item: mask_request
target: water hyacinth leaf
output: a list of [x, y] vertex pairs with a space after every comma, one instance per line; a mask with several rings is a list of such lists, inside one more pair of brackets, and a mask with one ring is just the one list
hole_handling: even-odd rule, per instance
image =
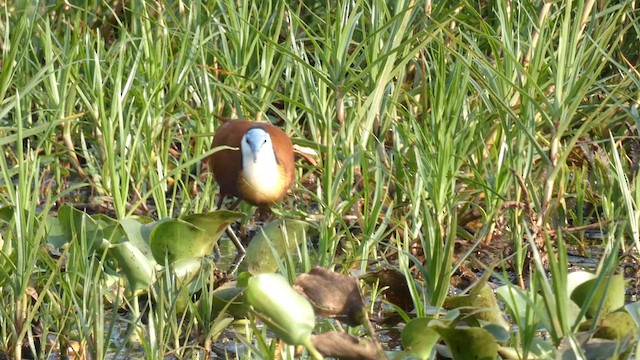
[[83, 240], [94, 250], [101, 249], [103, 236], [102, 230], [97, 221], [84, 212], [65, 204], [59, 208], [58, 213], [59, 223], [67, 242], [77, 239]]
[[584, 271], [576, 271], [568, 274], [567, 277], [567, 292], [570, 296], [576, 288], [581, 285], [590, 280], [596, 279], [596, 275], [590, 272]]
[[364, 323], [367, 319], [364, 301], [356, 278], [321, 268], [315, 268], [307, 273], [299, 275], [294, 284], [294, 288], [304, 295], [313, 307], [317, 315], [324, 316], [334, 317], [353, 326]]
[[191, 214], [181, 217], [182, 220], [192, 224], [205, 231], [211, 238], [215, 238], [215, 242], [221, 237], [228, 226], [237, 220], [244, 218], [246, 215], [242, 213], [226, 210], [217, 210], [209, 213]]
[[624, 308], [625, 308], [634, 321], [636, 326], [640, 329], [640, 302], [635, 302], [627, 304], [626, 304]]
[[171, 264], [171, 268], [173, 269], [173, 273], [176, 277], [176, 281], [177, 287], [181, 288], [192, 281], [198, 274], [202, 266], [202, 262], [201, 258], [189, 258], [185, 259], [181, 259], [176, 261]]
[[213, 293], [212, 312], [216, 317], [223, 311], [237, 319], [246, 318], [247, 314], [247, 309], [243, 304], [243, 293], [245, 289], [244, 287], [227, 287], [216, 289]]
[[148, 288], [152, 283], [154, 279], [154, 268], [155, 264], [151, 263], [142, 252], [129, 241], [123, 241], [122, 243], [112, 244], [109, 248], [108, 256], [113, 256], [116, 260], [127, 280], [127, 286], [132, 295], [138, 295]]
[[454, 360], [462, 359], [495, 360], [498, 352], [498, 344], [492, 335], [487, 331], [481, 328], [453, 328], [437, 326], [432, 327], [438, 332], [445, 342]]
[[[624, 340], [628, 338], [632, 340], [636, 338], [638, 329], [631, 315], [625, 310], [620, 310], [605, 315], [598, 320], [595, 329], [594, 337], [597, 338], [613, 340]], [[581, 331], [589, 331], [593, 325], [593, 319], [590, 319], [580, 324], [579, 329]]]
[[7, 224], [9, 224], [11, 221], [13, 217], [14, 213], [14, 207], [12, 206], [7, 206], [3, 207], [0, 207], [0, 220]]
[[371, 340], [361, 341], [357, 338], [344, 332], [333, 331], [329, 331], [324, 333], [315, 335], [311, 335], [311, 341], [314, 346], [323, 356], [340, 359], [367, 360], [371, 360], [378, 359], [378, 352], [376, 344]]
[[[151, 250], [148, 239], [149, 237], [145, 238], [144, 226], [148, 226], [137, 220], [132, 218], [120, 219], [119, 224], [129, 242], [130, 242], [142, 252], [148, 260], [152, 262], [156, 262]], [[146, 235], [150, 234], [150, 232]]]
[[462, 295], [449, 296], [445, 301], [443, 306], [448, 309], [459, 309], [462, 313], [466, 315], [465, 321], [474, 320], [478, 323], [473, 325], [482, 325], [489, 323], [499, 325], [505, 329], [509, 329], [509, 325], [506, 321], [491, 287], [484, 281], [479, 281], [473, 287], [468, 294]]
[[150, 230], [149, 236], [149, 242], [152, 254], [158, 263], [163, 264], [166, 255], [170, 263], [180, 259], [203, 257], [211, 254], [214, 247], [226, 228], [244, 214], [223, 210], [208, 213], [187, 215], [181, 219], [164, 219], [155, 224], [142, 227], [141, 231], [143, 238], [146, 232]]
[[406, 324], [401, 333], [401, 340], [403, 348], [411, 355], [419, 359], [429, 359], [433, 351], [435, 345], [439, 339], [440, 335], [437, 330], [431, 327], [432, 323], [432, 319], [422, 317], [413, 319]]
[[569, 337], [565, 337], [560, 344], [557, 351], [557, 358], [570, 360], [577, 359], [598, 360], [603, 359], [624, 359], [628, 358], [628, 352], [631, 348], [629, 339], [623, 341], [593, 338], [593, 333], [590, 331], [586, 332], [577, 332], [573, 334], [579, 346], [585, 357], [577, 355]]
[[496, 324], [490, 323], [483, 326], [481, 327], [485, 330], [492, 334], [493, 337], [499, 342], [507, 342], [510, 338], [510, 333], [508, 330], [501, 326]]
[[529, 350], [529, 354], [536, 357], [540, 359], [551, 359], [556, 358], [556, 349], [551, 343], [540, 338], [533, 338]]
[[190, 258], [188, 259], [181, 259], [172, 263], [170, 267], [175, 278], [176, 289], [179, 289], [176, 300], [175, 306], [178, 313], [182, 313], [187, 310], [188, 307], [192, 300], [192, 296], [194, 292], [193, 286], [195, 282], [191, 282], [196, 278], [202, 266], [202, 258]]
[[[539, 338], [533, 338], [529, 347], [528, 358], [531, 359], [556, 359], [556, 348], [549, 342]], [[502, 359], [522, 359], [524, 355], [521, 347], [499, 346], [498, 351]]]
[[259, 230], [253, 238], [246, 250], [245, 262], [251, 274], [269, 273], [277, 271], [277, 262], [274, 254], [281, 256], [297, 248], [298, 244], [305, 244], [306, 240], [306, 231], [308, 228], [308, 223], [297, 220], [285, 220], [279, 219], [271, 222]]
[[59, 250], [67, 241], [67, 237], [60, 224], [59, 218], [55, 217], [47, 217], [45, 224], [47, 231], [48, 236], [47, 238], [47, 242]]
[[[571, 299], [582, 308], [588, 303], [588, 308], [586, 313], [588, 318], [596, 316], [599, 310], [601, 316], [608, 314], [624, 306], [625, 287], [623, 274], [617, 274], [612, 276], [607, 276], [594, 291], [596, 285], [597, 279], [590, 279], [577, 286], [570, 295]], [[602, 303], [602, 307], [600, 311], [600, 303]], [[591, 299], [589, 297], [593, 294]]]
[[249, 279], [244, 295], [244, 301], [253, 314], [259, 318], [281, 339], [289, 345], [304, 345], [315, 358], [322, 358], [310, 341], [310, 337], [315, 325], [315, 314], [312, 306], [306, 299], [292, 288], [283, 276], [273, 273], [266, 273], [257, 275]]
[[236, 280], [236, 287], [243, 287], [243, 288], [247, 286], [249, 280], [252, 276], [249, 272], [245, 271], [243, 271], [239, 273]]
[[[518, 319], [518, 324], [525, 324], [529, 321], [532, 321], [531, 326], [536, 326], [539, 324], [540, 320], [539, 314], [543, 312], [543, 301], [540, 295], [532, 292], [523, 290], [514, 286], [507, 285], [499, 287], [496, 291], [497, 298], [503, 301], [513, 317]], [[528, 320], [528, 316], [532, 318], [532, 320]]]
[[170, 264], [178, 260], [205, 256], [211, 253], [216, 242], [211, 240], [203, 230], [192, 224], [179, 219], [177, 220], [168, 220], [158, 223], [151, 232], [149, 239], [149, 244], [153, 255], [156, 261], [160, 264], [165, 264], [165, 255]]

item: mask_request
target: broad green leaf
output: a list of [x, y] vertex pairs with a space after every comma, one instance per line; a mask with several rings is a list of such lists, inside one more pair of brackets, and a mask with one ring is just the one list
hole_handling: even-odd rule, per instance
[[12, 218], [13, 218], [14, 212], [14, 208], [15, 207], [11, 206], [0, 207], [0, 220], [8, 224], [10, 223]]
[[194, 225], [202, 229], [210, 236], [219, 239], [230, 224], [246, 216], [245, 214], [227, 210], [217, 210], [209, 213], [191, 214], [181, 217], [181, 219]]
[[129, 241], [125, 241], [121, 243], [111, 245], [109, 249], [108, 255], [112, 255], [118, 263], [127, 280], [128, 289], [131, 291], [132, 295], [137, 295], [147, 289], [154, 282], [154, 264], [150, 262], [142, 252]]
[[149, 243], [148, 238], [144, 238], [144, 224], [135, 219], [131, 218], [120, 219], [119, 224], [129, 242], [130, 242], [142, 252], [149, 261], [155, 262], [155, 259], [152, 253]]
[[[556, 349], [551, 343], [540, 338], [533, 338], [530, 345], [528, 355], [528, 359], [555, 359]], [[498, 350], [500, 355], [504, 359], [522, 359], [524, 355], [523, 354], [523, 349], [520, 347], [500, 346]]]
[[568, 274], [567, 277], [567, 292], [570, 296], [576, 288], [581, 285], [588, 281], [596, 278], [596, 275], [590, 272], [584, 271], [576, 271]]
[[[540, 294], [533, 294], [529, 291], [523, 290], [514, 286], [506, 285], [499, 287], [496, 291], [496, 295], [503, 301], [513, 317], [517, 318], [519, 324], [526, 324], [530, 326], [536, 326], [540, 321], [538, 314], [542, 309], [542, 300]], [[533, 323], [527, 324], [528, 315], [532, 312], [534, 313], [528, 316], [533, 319]], [[532, 304], [536, 304], [537, 309], [532, 309]]]
[[[595, 327], [595, 332], [594, 337], [604, 339], [616, 340], [633, 339], [637, 338], [638, 330], [633, 318], [626, 310], [620, 310], [605, 315], [599, 319]], [[581, 331], [589, 331], [593, 326], [593, 318], [580, 324], [579, 329]]]
[[468, 328], [451, 328], [439, 326], [433, 328], [441, 335], [453, 357], [454, 360], [464, 360], [468, 359], [487, 360], [492, 360], [496, 359], [498, 350], [498, 345], [494, 337], [486, 330], [474, 327]]
[[585, 281], [576, 287], [570, 295], [571, 299], [582, 308], [586, 304], [588, 303], [587, 317], [593, 317], [597, 315], [601, 303], [603, 301], [600, 315], [606, 315], [624, 306], [625, 297], [624, 280], [623, 274], [618, 274], [611, 276], [607, 276], [601, 284], [594, 290], [597, 280], [596, 278]]
[[178, 313], [183, 313], [188, 307], [192, 299], [193, 292], [191, 286], [189, 286], [198, 275], [202, 266], [202, 258], [188, 258], [178, 260], [171, 264], [171, 268], [176, 278], [176, 288], [179, 289], [175, 305]]
[[247, 317], [247, 309], [243, 303], [243, 293], [245, 289], [244, 287], [230, 287], [228, 288], [224, 288], [216, 289], [213, 293], [212, 312], [216, 317], [220, 312], [225, 311], [230, 315], [237, 319]]
[[297, 292], [292, 287], [282, 275], [273, 273], [255, 275], [250, 279], [244, 293], [244, 302], [253, 312], [257, 316], [279, 337], [288, 344], [310, 346], [310, 337], [315, 325], [315, 314], [312, 306], [309, 301]]
[[51, 216], [46, 218], [47, 236], [48, 234], [47, 241], [48, 243], [59, 249], [68, 241], [64, 231], [63, 231], [59, 218]]
[[458, 309], [467, 316], [466, 321], [473, 319], [477, 321], [481, 325], [489, 323], [501, 326], [505, 329], [509, 329], [509, 325], [506, 321], [497, 301], [492, 289], [484, 280], [475, 284], [468, 294], [451, 296], [446, 299], [443, 306], [448, 309]]
[[625, 308], [629, 314], [633, 319], [636, 325], [636, 326], [640, 328], [640, 302], [634, 302], [625, 305]]
[[167, 220], [158, 223], [151, 232], [149, 240], [152, 253], [156, 261], [160, 264], [165, 264], [165, 255], [170, 263], [180, 259], [199, 257], [207, 255], [211, 253], [215, 242], [207, 242], [207, 237], [203, 230], [190, 223], [180, 220]]
[[149, 241], [152, 254], [159, 264], [164, 264], [165, 254], [170, 262], [182, 259], [203, 257], [211, 254], [214, 247], [226, 228], [243, 214], [223, 210], [202, 214], [194, 214], [176, 220], [168, 219], [162, 220], [154, 225], [142, 227], [141, 231], [143, 239], [146, 231], [150, 228]]
[[487, 324], [481, 327], [489, 332], [490, 332], [495, 339], [500, 342], [505, 342], [509, 341], [510, 337], [510, 331], [499, 325], [491, 323]]
[[274, 254], [281, 256], [290, 251], [294, 250], [301, 244], [305, 245], [306, 239], [306, 231], [308, 227], [308, 223], [296, 220], [281, 220], [279, 219], [271, 222], [258, 231], [249, 244], [245, 258], [249, 273], [256, 274], [274, 272], [277, 270], [277, 262]]
[[176, 280], [177, 286], [180, 288], [184, 287], [192, 281], [198, 274], [202, 266], [202, 258], [186, 258], [184, 259], [180, 259], [174, 262], [171, 266], [177, 279]]
[[83, 241], [95, 251], [102, 247], [103, 232], [99, 223], [89, 215], [68, 205], [62, 205], [58, 211], [59, 223], [67, 242], [77, 239], [79, 241]]
[[[568, 335], [563, 339], [557, 351], [557, 359], [565, 359], [569, 360], [578, 359], [594, 360], [607, 359], [625, 359], [629, 358], [629, 353], [631, 344], [629, 339], [621, 340], [614, 340], [602, 339], [593, 337], [593, 333], [590, 331], [586, 332], [575, 332], [572, 337], [576, 340], [572, 341]], [[580, 350], [586, 357], [575, 353], [574, 345], [578, 346]]]
[[440, 337], [440, 336], [437, 330], [430, 326], [433, 320], [431, 319], [422, 317], [413, 319], [406, 324], [402, 331], [401, 336], [402, 345], [405, 351], [419, 359], [429, 359], [435, 345]]

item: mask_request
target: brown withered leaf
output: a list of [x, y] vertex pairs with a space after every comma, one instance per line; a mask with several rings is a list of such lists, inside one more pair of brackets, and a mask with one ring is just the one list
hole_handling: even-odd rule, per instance
[[374, 360], [378, 358], [378, 351], [375, 343], [369, 340], [365, 341], [361, 341], [357, 338], [348, 334], [336, 331], [331, 331], [324, 333], [311, 336], [311, 341], [314, 346], [323, 356], [349, 360], [352, 359]]
[[405, 276], [396, 269], [388, 268], [384, 268], [367, 274], [360, 277], [368, 284], [373, 284], [377, 279], [379, 282], [379, 288], [386, 288], [383, 293], [387, 301], [399, 307], [405, 311], [409, 312], [413, 310], [414, 306], [409, 288]]
[[321, 268], [315, 268], [307, 273], [299, 275], [294, 284], [294, 288], [307, 298], [314, 308], [317, 315], [334, 317], [350, 325], [354, 326], [363, 323], [366, 318], [366, 311], [363, 297], [360, 291], [357, 278], [337, 273]]

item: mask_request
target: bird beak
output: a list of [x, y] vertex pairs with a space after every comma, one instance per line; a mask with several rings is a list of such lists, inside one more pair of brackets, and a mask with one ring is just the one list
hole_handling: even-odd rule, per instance
[[254, 163], [257, 163], [258, 161], [259, 149], [252, 149], [252, 155]]
[[251, 155], [253, 159], [253, 162], [256, 163], [258, 162], [259, 153], [260, 153], [262, 146], [262, 142], [252, 142], [250, 145]]

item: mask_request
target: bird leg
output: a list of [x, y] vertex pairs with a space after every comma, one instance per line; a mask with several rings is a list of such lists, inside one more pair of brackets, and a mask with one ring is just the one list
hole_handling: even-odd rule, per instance
[[[230, 239], [233, 243], [236, 248], [239, 255], [243, 255], [246, 254], [246, 250], [237, 236], [233, 230], [230, 225], [226, 228], [225, 232]], [[234, 211], [239, 205], [242, 200], [238, 199], [226, 210]], [[220, 196], [217, 205], [217, 209], [221, 209], [226, 196]]]
[[238, 253], [243, 255], [246, 254], [246, 250], [237, 236], [231, 227], [229, 225], [225, 231], [227, 235], [231, 240], [235, 246], [238, 252]]

